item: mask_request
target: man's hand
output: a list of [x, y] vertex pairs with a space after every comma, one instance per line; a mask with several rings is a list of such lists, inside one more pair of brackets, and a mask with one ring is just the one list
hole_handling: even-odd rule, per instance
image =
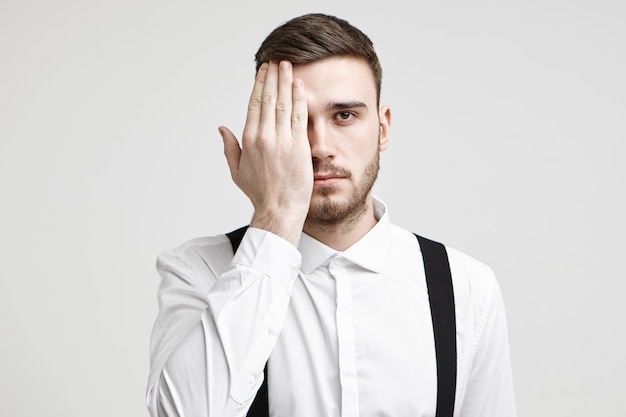
[[250, 226], [265, 229], [282, 237], [297, 246], [309, 206], [313, 187], [313, 176], [311, 152], [307, 134], [307, 104], [306, 93], [302, 80], [293, 80], [293, 72], [291, 62], [283, 61], [279, 63], [272, 62], [262, 64], [257, 74], [249, 102], [246, 123], [244, 129], [241, 148], [232, 132], [225, 127], [220, 127], [219, 131], [224, 141], [224, 150], [233, 180], [252, 202], [255, 212]]

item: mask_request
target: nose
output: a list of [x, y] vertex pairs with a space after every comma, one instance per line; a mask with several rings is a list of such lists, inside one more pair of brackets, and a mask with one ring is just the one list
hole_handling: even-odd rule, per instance
[[326, 129], [323, 123], [315, 123], [309, 119], [308, 127], [307, 128], [309, 141], [313, 160], [322, 160], [334, 157], [335, 153], [334, 141], [333, 141], [331, 129]]

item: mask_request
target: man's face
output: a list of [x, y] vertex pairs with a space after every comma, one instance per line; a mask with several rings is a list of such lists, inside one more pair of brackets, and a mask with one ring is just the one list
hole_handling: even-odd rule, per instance
[[377, 176], [379, 167], [379, 152], [387, 148], [390, 118], [390, 111], [388, 107], [377, 108], [377, 93], [372, 73], [365, 60], [349, 57], [334, 57], [312, 63], [294, 66], [294, 78], [302, 79], [307, 92], [308, 112], [308, 135], [313, 159], [314, 175], [314, 187], [306, 224], [319, 226], [343, 224], [355, 220], [371, 206], [371, 190]]

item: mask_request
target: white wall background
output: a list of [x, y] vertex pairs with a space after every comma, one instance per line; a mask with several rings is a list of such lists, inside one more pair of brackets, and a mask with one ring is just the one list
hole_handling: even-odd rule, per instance
[[253, 55], [264, 36], [281, 22], [305, 12], [320, 11], [343, 16], [368, 33], [375, 42], [384, 67], [383, 101], [393, 108], [392, 144], [383, 157], [377, 193], [390, 205], [392, 221], [453, 246], [491, 265], [497, 272], [507, 305], [520, 416], [547, 417], [559, 416], [623, 415], [623, 392], [626, 387], [624, 279], [626, 191], [626, 4], [621, 1], [406, 1], [402, 0], [333, 2], [273, 1], [260, 2], [158, 1], [1, 0], [0, 7], [0, 398], [0, 415], [77, 417], [147, 416], [143, 401], [148, 368], [149, 335], [156, 312], [157, 275], [153, 263], [158, 252], [192, 237], [228, 231], [249, 221], [250, 205], [230, 181], [216, 128], [223, 123], [240, 132], [253, 75]]

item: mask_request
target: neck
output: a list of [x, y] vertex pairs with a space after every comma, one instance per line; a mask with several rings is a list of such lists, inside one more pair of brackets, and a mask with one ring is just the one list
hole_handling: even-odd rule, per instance
[[303, 231], [313, 238], [334, 249], [340, 251], [346, 250], [368, 233], [377, 223], [374, 213], [373, 202], [370, 196], [362, 211], [355, 216], [337, 224], [322, 224], [311, 222], [307, 220], [304, 225]]

